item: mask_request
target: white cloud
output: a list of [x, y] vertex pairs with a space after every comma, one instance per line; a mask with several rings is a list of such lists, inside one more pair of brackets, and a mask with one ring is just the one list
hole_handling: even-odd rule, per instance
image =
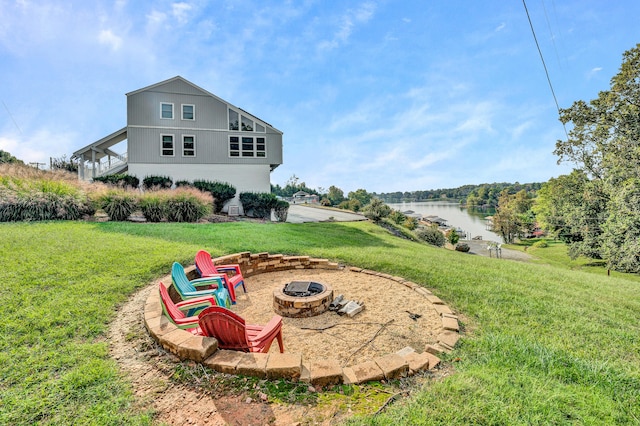
[[[11, 134], [5, 134], [0, 137], [0, 149], [8, 152], [15, 157], [27, 163], [32, 162], [44, 163], [48, 166], [50, 157], [58, 157], [66, 154], [69, 141], [72, 135], [60, 133], [46, 129], [41, 129], [30, 136]], [[57, 153], [52, 147], [61, 150]]]
[[325, 40], [318, 43], [318, 48], [321, 50], [332, 50], [348, 42], [349, 39], [356, 25], [361, 24], [365, 24], [375, 15], [376, 5], [372, 2], [364, 2], [356, 9], [348, 9], [345, 14], [340, 17], [338, 21], [338, 27], [331, 40]]
[[498, 27], [496, 27], [494, 31], [496, 32], [500, 32], [501, 31], [506, 27], [506, 23], [502, 22]]
[[187, 3], [181, 2], [172, 4], [172, 13], [173, 15], [181, 25], [183, 25], [188, 22], [189, 18], [189, 13], [193, 7]]
[[99, 41], [100, 43], [108, 46], [111, 50], [115, 51], [119, 50], [122, 45], [122, 38], [116, 35], [110, 30], [102, 30], [99, 35]]
[[590, 79], [596, 76], [603, 68], [601, 67], [593, 67], [589, 72], [587, 76], [588, 79]]

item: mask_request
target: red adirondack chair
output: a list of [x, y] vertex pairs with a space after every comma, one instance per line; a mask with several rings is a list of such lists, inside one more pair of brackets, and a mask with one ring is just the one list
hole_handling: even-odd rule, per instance
[[201, 334], [198, 321], [198, 313], [208, 307], [217, 305], [215, 298], [211, 296], [192, 298], [175, 304], [170, 297], [167, 289], [162, 282], [159, 285], [160, 298], [164, 314], [179, 328], [189, 331], [194, 334]]
[[[235, 288], [241, 286], [246, 294], [246, 289], [243, 276], [240, 268], [238, 264], [220, 265], [215, 265], [212, 260], [210, 253], [204, 250], [201, 250], [197, 252], [195, 259], [195, 265], [197, 270], [201, 277], [213, 277], [220, 276], [230, 284], [226, 286], [231, 294], [232, 303], [236, 304], [235, 293]], [[233, 287], [233, 292], [231, 291], [231, 287]]]
[[201, 312], [199, 316], [199, 324], [203, 335], [210, 337], [215, 337], [218, 341], [218, 347], [222, 349], [236, 350], [246, 352], [260, 352], [264, 353], [268, 352], [274, 339], [277, 339], [280, 352], [284, 352], [282, 336], [282, 317], [275, 315], [265, 326], [255, 325], [247, 325], [244, 319], [235, 313], [225, 308], [218, 306], [212, 306]]

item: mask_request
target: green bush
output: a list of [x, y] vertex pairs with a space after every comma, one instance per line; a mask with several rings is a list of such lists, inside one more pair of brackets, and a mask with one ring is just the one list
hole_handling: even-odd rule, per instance
[[537, 248], [546, 248], [548, 247], [548, 243], [544, 240], [540, 240], [532, 244], [532, 247]]
[[167, 219], [172, 222], [196, 222], [211, 212], [211, 207], [212, 201], [210, 197], [204, 196], [202, 192], [198, 190], [186, 188], [180, 188], [173, 191], [172, 195], [166, 200]]
[[176, 188], [183, 187], [194, 187], [193, 183], [189, 182], [191, 181], [183, 180], [178, 180], [180, 181], [176, 181], [175, 184]]
[[255, 193], [245, 192], [240, 194], [240, 201], [242, 204], [245, 215], [258, 218], [269, 220], [271, 216], [271, 210], [276, 207], [278, 200], [276, 196], [270, 193]]
[[444, 234], [436, 228], [432, 227], [422, 228], [416, 231], [415, 232], [416, 236], [421, 240], [427, 243], [435, 246], [439, 247], [443, 247], [446, 241]]
[[355, 199], [351, 199], [343, 201], [336, 207], [343, 209], [350, 210], [354, 212], [358, 212], [361, 208], [362, 204], [359, 200]]
[[410, 230], [414, 230], [416, 229], [418, 225], [418, 221], [417, 218], [413, 217], [407, 217], [403, 224], [404, 227]]
[[369, 219], [377, 223], [384, 218], [388, 217], [391, 213], [391, 208], [387, 205], [381, 200], [377, 198], [373, 198], [362, 210], [363, 215]]
[[407, 219], [407, 217], [405, 214], [398, 210], [392, 210], [388, 217], [390, 217], [388, 218], [394, 222], [394, 223], [399, 225], [404, 223]]
[[99, 197], [98, 201], [99, 205], [105, 212], [111, 221], [124, 221], [137, 209], [137, 198], [135, 193], [125, 190], [115, 189], [108, 191]]
[[148, 176], [143, 179], [143, 189], [152, 189], [154, 188], [159, 189], [167, 189], [172, 187], [173, 183], [171, 178], [167, 176]]
[[450, 229], [446, 234], [446, 238], [449, 243], [453, 245], [457, 244], [460, 238], [460, 237], [455, 229]]
[[214, 200], [214, 212], [219, 213], [221, 212], [226, 202], [234, 198], [236, 194], [236, 188], [229, 183], [214, 181], [214, 182], [203, 180], [197, 180], [193, 182], [193, 186], [203, 191], [210, 192]]
[[282, 222], [286, 222], [288, 214], [289, 204], [289, 203], [283, 200], [278, 200], [274, 208], [275, 216], [277, 221]]

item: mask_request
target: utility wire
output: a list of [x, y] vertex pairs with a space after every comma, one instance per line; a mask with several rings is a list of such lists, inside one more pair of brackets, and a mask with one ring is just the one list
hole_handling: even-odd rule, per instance
[[[528, 20], [539, 55], [542, 62], [543, 66], [546, 76], [559, 116], [561, 115], [559, 105], [555, 93], [544, 58], [536, 36], [536, 35], [531, 19], [526, 3], [526, 0], [523, 0], [523, 3]], [[564, 132], [569, 140], [569, 136], [564, 123], [563, 124]]]
[[19, 131], [20, 134], [23, 135], [21, 128], [19, 126], [11, 113], [3, 99], [2, 102], [2, 103], [10, 117], [16, 127]]

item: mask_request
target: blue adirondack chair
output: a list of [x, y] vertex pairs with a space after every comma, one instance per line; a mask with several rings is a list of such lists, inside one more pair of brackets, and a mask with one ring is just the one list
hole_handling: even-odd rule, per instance
[[[201, 278], [193, 280], [189, 280], [182, 265], [178, 262], [174, 262], [171, 273], [173, 286], [183, 300], [210, 295], [216, 298], [218, 306], [231, 307], [231, 302], [229, 292], [224, 286], [222, 277], [215, 277]], [[202, 289], [197, 289], [199, 288], [206, 287]]]

